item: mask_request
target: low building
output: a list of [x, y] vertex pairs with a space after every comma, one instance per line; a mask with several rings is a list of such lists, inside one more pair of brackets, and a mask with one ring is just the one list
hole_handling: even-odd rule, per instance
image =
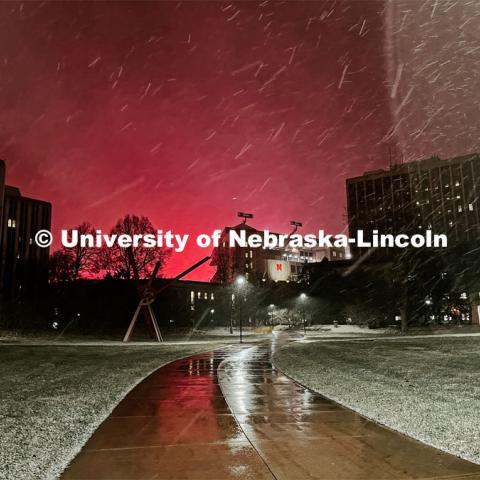
[[[290, 282], [298, 282], [302, 280], [304, 266], [311, 263], [318, 263], [324, 260], [342, 260], [346, 258], [345, 248], [326, 247], [296, 248], [287, 247], [283, 248], [254, 248], [237, 246], [231, 247], [227, 244], [230, 230], [234, 230], [238, 232], [244, 231], [246, 238], [255, 234], [260, 234], [264, 232], [256, 229], [245, 223], [242, 223], [234, 227], [225, 227], [222, 236], [219, 247], [213, 250], [211, 265], [216, 267], [216, 272], [212, 279], [213, 282], [226, 283], [231, 283], [240, 275], [245, 276], [248, 281], [255, 282], [279, 281]], [[271, 235], [281, 236], [276, 233]]]
[[[71, 282], [52, 283], [49, 285], [50, 325], [54, 322], [58, 324], [57, 328], [62, 329], [70, 324], [71, 331], [79, 331], [83, 333], [102, 332], [125, 332], [138, 304], [139, 298], [138, 285], [132, 280], [109, 279], [105, 280], [83, 279]], [[216, 326], [229, 325], [232, 314], [232, 300], [231, 293], [227, 286], [207, 282], [179, 280], [172, 283], [170, 279], [158, 278], [153, 281], [153, 289], [163, 289], [154, 300], [153, 307], [160, 329], [193, 329], [202, 330]], [[145, 320], [142, 314], [136, 328], [145, 329]], [[140, 282], [147, 283], [148, 279]]]
[[23, 294], [34, 294], [40, 291], [47, 284], [48, 276], [49, 248], [40, 248], [35, 244], [34, 239], [36, 232], [42, 229], [50, 230], [51, 220], [51, 203], [22, 196], [20, 190], [16, 187], [5, 185], [5, 163], [0, 160], [0, 227], [0, 294], [5, 298], [15, 298]]

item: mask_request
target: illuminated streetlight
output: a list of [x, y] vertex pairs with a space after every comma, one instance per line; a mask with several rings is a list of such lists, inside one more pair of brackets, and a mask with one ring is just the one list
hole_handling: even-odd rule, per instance
[[[304, 337], [306, 337], [306, 318], [305, 307], [303, 307], [303, 321]], [[299, 297], [300, 300], [303, 305], [307, 299], [307, 294], [303, 292], [302, 292]]]
[[240, 275], [236, 278], [235, 282], [239, 291], [239, 335], [240, 339], [239, 340], [241, 344], [243, 341], [243, 312], [242, 305], [245, 301], [245, 294], [243, 293], [245, 284], [246, 284], [246, 279], [245, 277]]
[[274, 319], [274, 312], [275, 306], [272, 302], [272, 304], [270, 304], [268, 308], [269, 312], [268, 312], [270, 316], [270, 323], [273, 327]]

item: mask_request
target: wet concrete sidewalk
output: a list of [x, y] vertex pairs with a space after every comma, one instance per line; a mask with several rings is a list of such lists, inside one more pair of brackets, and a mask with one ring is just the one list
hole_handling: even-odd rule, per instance
[[274, 369], [269, 361], [274, 343], [257, 347], [235, 347], [176, 361], [158, 370], [130, 392], [94, 434], [63, 475], [63, 479], [115, 480], [166, 479], [218, 480], [237, 479], [276, 479], [294, 480], [317, 479], [394, 479], [401, 478], [430, 479], [480, 479], [480, 467], [416, 442], [406, 437], [383, 428], [301, 386]]

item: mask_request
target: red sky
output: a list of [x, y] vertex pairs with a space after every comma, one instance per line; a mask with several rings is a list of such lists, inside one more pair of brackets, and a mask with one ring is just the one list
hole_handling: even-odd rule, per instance
[[[195, 235], [236, 223], [237, 210], [255, 213], [253, 226], [288, 232], [290, 219], [304, 221], [304, 232], [325, 228], [335, 234], [344, 228], [345, 178], [388, 165], [387, 146], [382, 141], [391, 126], [386, 81], [383, 37], [382, 2], [303, 2], [41, 3], [0, 3], [0, 155], [7, 163], [7, 182], [20, 187], [23, 194], [53, 202], [53, 233], [86, 220], [107, 231], [125, 212], [149, 216], [156, 228]], [[192, 246], [185, 253], [172, 256], [165, 273], [173, 274], [207, 253]], [[189, 278], [207, 279], [211, 272], [206, 268]]]

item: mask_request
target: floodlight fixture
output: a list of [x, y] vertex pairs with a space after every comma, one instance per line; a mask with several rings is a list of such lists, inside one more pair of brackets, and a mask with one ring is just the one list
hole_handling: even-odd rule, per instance
[[290, 225], [294, 227], [294, 229], [290, 235], [293, 235], [298, 229], [298, 228], [303, 226], [303, 223], [301, 222], [296, 221], [292, 220], [291, 222], [290, 220]]
[[252, 213], [241, 212], [241, 211], [237, 213], [237, 216], [244, 219], [243, 222], [244, 225], [247, 221], [247, 219], [251, 219], [255, 217], [254, 216]]

